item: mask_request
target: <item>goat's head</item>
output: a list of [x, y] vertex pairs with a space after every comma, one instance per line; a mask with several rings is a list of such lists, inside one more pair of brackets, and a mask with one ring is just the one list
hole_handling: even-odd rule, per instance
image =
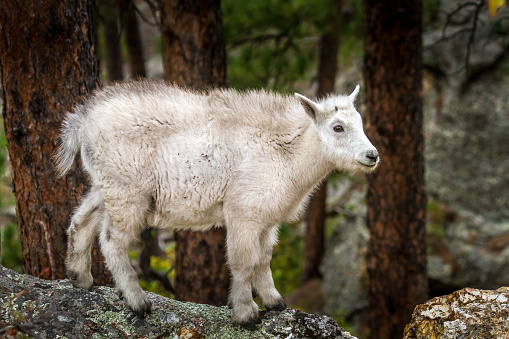
[[295, 93], [296, 96], [300, 101], [306, 112], [312, 119], [316, 127], [324, 148], [324, 153], [326, 157], [338, 170], [370, 172], [374, 170], [379, 162], [379, 157], [376, 149], [367, 138], [364, 132], [361, 117], [355, 108], [354, 103], [359, 91], [358, 85], [353, 92], [348, 96], [344, 95], [331, 95], [317, 102], [315, 102], [299, 94]]

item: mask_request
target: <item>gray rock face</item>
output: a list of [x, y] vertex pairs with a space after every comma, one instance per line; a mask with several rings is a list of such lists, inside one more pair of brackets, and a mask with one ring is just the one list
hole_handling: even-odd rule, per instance
[[461, 211], [455, 214], [455, 220], [436, 225], [428, 226], [428, 241], [430, 248], [428, 259], [428, 274], [430, 278], [452, 287], [459, 288], [467, 286], [490, 289], [495, 289], [506, 284], [509, 280], [509, 222], [498, 223], [471, 212]]
[[[468, 7], [451, 20], [445, 35], [452, 38], [438, 42], [442, 37], [442, 29], [447, 13], [466, 1], [441, 0], [441, 23], [424, 34], [424, 64], [426, 69], [424, 83], [425, 147], [426, 182], [430, 203], [428, 209], [428, 274], [432, 282], [451, 290], [468, 287], [495, 289], [509, 282], [509, 73], [509, 60], [506, 56], [509, 42], [507, 34], [503, 40], [494, 35], [498, 27], [497, 21], [487, 17], [486, 5], [482, 10], [480, 19], [470, 53], [469, 70], [465, 69], [466, 49], [470, 34], [472, 7]], [[355, 217], [346, 217], [339, 221], [336, 232], [331, 241], [322, 267], [324, 295], [328, 297], [324, 310], [330, 314], [340, 310], [348, 316], [356, 312], [366, 304], [367, 276], [365, 258], [368, 234], [362, 210], [358, 208]], [[362, 198], [346, 203], [353, 206], [362, 204]], [[345, 209], [345, 202], [331, 208]], [[507, 15], [509, 11], [506, 7], [498, 16]]]
[[446, 80], [435, 80], [435, 85], [429, 87], [425, 97], [425, 138], [426, 180], [428, 192], [442, 202], [458, 210], [467, 210], [499, 222], [509, 217], [509, 96], [507, 96], [507, 82], [509, 78], [491, 71], [482, 74], [460, 91], [449, 85]]
[[[346, 314], [350, 314], [366, 307], [367, 303], [366, 287], [367, 281], [367, 270], [365, 258], [365, 252], [367, 248], [368, 235], [368, 231], [363, 218], [355, 217], [348, 217], [345, 221], [339, 223], [331, 241], [339, 245], [330, 250], [334, 253], [329, 253], [322, 267], [325, 278], [322, 284], [322, 289], [327, 292], [327, 300], [323, 311], [328, 314], [341, 313]], [[343, 278], [339, 280], [330, 279], [330, 274], [341, 276]], [[341, 261], [336, 259], [341, 257]]]
[[[441, 28], [426, 34], [424, 38], [424, 65], [433, 72], [428, 74], [425, 89], [425, 153], [427, 190], [434, 203], [447, 212], [440, 217], [441, 212], [429, 211], [428, 237], [431, 250], [429, 258], [429, 276], [447, 285], [459, 287], [466, 286], [488, 288], [497, 288], [509, 280], [509, 168], [509, 96], [507, 96], [509, 77], [507, 70], [509, 63], [505, 55], [509, 40], [497, 38], [497, 20], [489, 19], [485, 8], [481, 11], [470, 53], [468, 70], [465, 66], [468, 40], [471, 36], [472, 20], [472, 8], [465, 7], [449, 24], [444, 36], [454, 37], [437, 43], [442, 34]], [[442, 1], [444, 13], [449, 13], [459, 5], [456, 1]], [[501, 11], [500, 16], [507, 14]]]
[[[466, 65], [468, 39], [471, 37], [472, 20], [473, 12], [467, 7], [455, 16], [445, 32], [446, 40], [439, 41], [444, 36], [441, 28], [424, 35], [424, 66], [432, 71], [425, 86], [425, 138], [426, 180], [428, 192], [442, 202], [458, 210], [466, 210], [497, 221], [509, 218], [509, 99], [507, 92], [508, 77], [506, 51], [508, 47], [509, 39], [496, 38], [497, 20], [489, 19], [486, 8], [482, 10], [471, 49], [468, 65]], [[449, 13], [458, 6], [458, 2], [443, 1], [442, 6], [445, 13]]]
[[20, 275], [13, 271], [0, 266], [0, 335], [6, 333], [8, 338], [23, 334], [39, 338], [217, 338], [334, 338], [355, 339], [350, 334], [338, 326], [334, 320], [326, 316], [310, 314], [291, 309], [280, 312], [262, 312], [262, 322], [255, 331], [249, 331], [230, 321], [230, 310], [226, 307], [220, 307], [176, 301], [153, 294], [148, 293], [153, 305], [152, 314], [143, 319], [137, 318], [127, 307], [124, 301], [119, 299], [115, 289], [104, 287], [94, 287], [92, 292], [73, 287], [68, 280], [50, 281], [43, 280], [27, 275]]
[[434, 298], [421, 305], [416, 306], [411, 323], [406, 326], [404, 339], [427, 339], [438, 338], [449, 339], [463, 338], [467, 339], [486, 338], [507, 338], [509, 331], [509, 288], [505, 287], [496, 290], [479, 290], [467, 288], [445, 296]]

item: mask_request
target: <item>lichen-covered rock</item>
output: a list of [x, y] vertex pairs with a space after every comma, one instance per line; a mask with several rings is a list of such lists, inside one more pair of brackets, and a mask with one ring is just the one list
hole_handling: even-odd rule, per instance
[[138, 319], [118, 296], [114, 289], [105, 287], [94, 287], [92, 292], [72, 287], [68, 280], [46, 281], [27, 275], [20, 275], [13, 271], [0, 266], [0, 337], [4, 332], [9, 337], [16, 337], [16, 333], [41, 338], [221, 338], [355, 338], [338, 326], [334, 320], [326, 316], [309, 314], [297, 310], [289, 309], [282, 312], [262, 312], [262, 322], [255, 331], [249, 331], [230, 321], [230, 310], [226, 307], [216, 307], [208, 305], [180, 302], [149, 293], [153, 306], [152, 313], [145, 319]]
[[434, 298], [416, 307], [412, 318], [412, 322], [405, 327], [404, 339], [430, 339], [439, 338], [443, 339], [472, 338], [509, 338], [509, 287], [503, 287], [496, 290], [483, 290], [467, 288], [457, 291], [449, 295]]

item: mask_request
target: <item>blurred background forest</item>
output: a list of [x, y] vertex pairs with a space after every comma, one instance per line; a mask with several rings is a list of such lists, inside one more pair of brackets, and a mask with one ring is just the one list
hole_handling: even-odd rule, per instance
[[[423, 54], [424, 150], [426, 189], [428, 196], [426, 230], [427, 270], [430, 296], [441, 295], [465, 287], [492, 289], [509, 284], [509, 123], [508, 101], [509, 69], [508, 49], [509, 17], [505, 8], [492, 18], [484, 1], [429, 0], [423, 2]], [[331, 52], [338, 69], [332, 73], [335, 92], [350, 93], [357, 84], [361, 84], [361, 95], [356, 107], [363, 115], [363, 4], [362, 0], [320, 1], [251, 0], [247, 1], [221, 0], [224, 38], [227, 56], [227, 85], [236, 89], [263, 88], [285, 93], [299, 92], [310, 97], [320, 96], [321, 54], [336, 43], [337, 53]], [[366, 178], [360, 175], [334, 174], [328, 179], [326, 205], [322, 208], [325, 216], [323, 260], [319, 266], [314, 261], [316, 272], [306, 272], [305, 264], [306, 232], [309, 216], [298, 223], [281, 227], [280, 240], [274, 251], [272, 269], [276, 286], [291, 306], [311, 312], [321, 312], [331, 315], [355, 335], [362, 338], [368, 304], [368, 271], [366, 259], [369, 235], [366, 219]], [[139, 0], [123, 8], [111, 0], [95, 2], [92, 9], [102, 84], [139, 77], [164, 78], [159, 12], [155, 2]], [[133, 246], [131, 257], [145, 289], [173, 297], [175, 245], [173, 233], [145, 231], [144, 241], [152, 241], [151, 252], [143, 253], [147, 246]], [[15, 199], [12, 193], [11, 173], [4, 131], [0, 135], [0, 264], [23, 273], [23, 259], [15, 215]], [[138, 43], [127, 40], [134, 35], [127, 30], [137, 28], [140, 38]], [[147, 270], [147, 261], [153, 269]]]

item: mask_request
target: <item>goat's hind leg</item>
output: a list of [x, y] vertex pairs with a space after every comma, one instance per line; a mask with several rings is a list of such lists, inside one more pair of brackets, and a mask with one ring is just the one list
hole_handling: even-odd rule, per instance
[[140, 225], [138, 225], [136, 218], [130, 219], [128, 217], [124, 218], [123, 222], [121, 227], [118, 221], [113, 221], [107, 212], [104, 219], [100, 233], [100, 239], [101, 249], [104, 256], [106, 264], [114, 279], [116, 288], [125, 299], [127, 304], [139, 318], [144, 318], [145, 314], [151, 313], [151, 302], [147, 295], [142, 289], [139, 284], [138, 277], [131, 264], [128, 255], [128, 246], [131, 241], [139, 231]]
[[91, 274], [91, 249], [104, 213], [104, 203], [100, 192], [93, 188], [83, 199], [82, 203], [76, 211], [71, 220], [71, 224], [67, 231], [68, 236], [66, 266], [67, 275], [75, 287], [79, 287], [85, 289], [91, 289], [93, 285], [93, 278]]

